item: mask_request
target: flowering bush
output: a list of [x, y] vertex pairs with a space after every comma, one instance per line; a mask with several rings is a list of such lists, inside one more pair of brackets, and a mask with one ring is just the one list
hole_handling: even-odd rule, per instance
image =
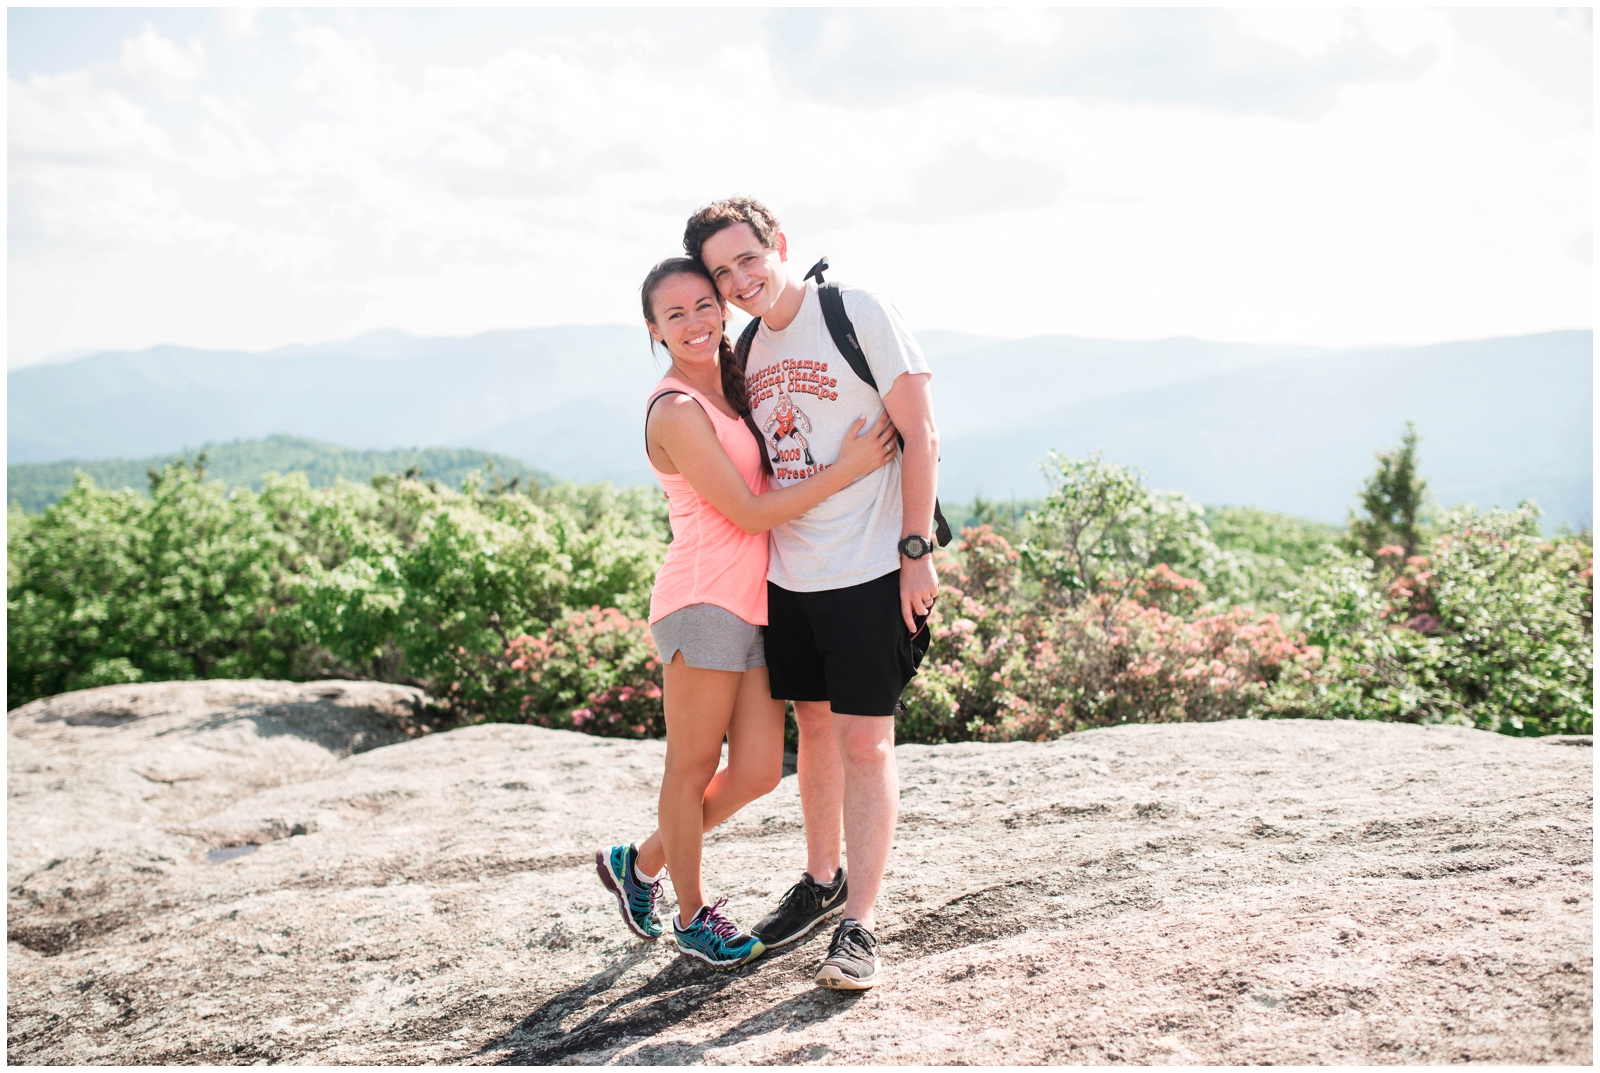
[[943, 553], [938, 562], [945, 593], [933, 617], [931, 650], [906, 694], [905, 736], [921, 740], [1042, 740], [1075, 730], [1125, 722], [1176, 721], [1240, 717], [1272, 711], [1309, 685], [1319, 654], [1286, 635], [1276, 615], [1259, 616], [1245, 607], [1185, 620], [1180, 612], [1193, 610], [1201, 585], [1161, 564], [1132, 578], [1100, 580], [1100, 593], [1074, 595], [1075, 607], [1023, 595], [1019, 553], [986, 525], [962, 533], [966, 568]]
[[[1259, 615], [1247, 606], [1189, 619], [1132, 598], [1101, 594], [1088, 601], [1079, 613], [1061, 620], [1047, 654], [1051, 684], [1060, 700], [1052, 716], [1070, 730], [1121, 723], [1218, 720], [1273, 713], [1311, 680], [1321, 654], [1286, 634], [1276, 614]], [[1026, 737], [1031, 728], [1018, 727]]]
[[565, 614], [539, 636], [521, 635], [510, 642], [505, 653], [517, 678], [513, 691], [522, 693], [515, 710], [529, 724], [616, 737], [664, 737], [665, 727], [662, 703], [662, 670], [646, 621], [631, 619], [616, 609], [595, 607]]
[[934, 553], [942, 590], [930, 619], [931, 643], [920, 669], [902, 697], [905, 713], [897, 722], [896, 733], [901, 740], [931, 742], [971, 740], [983, 736], [984, 728], [1001, 724], [1010, 713], [1025, 712], [1031, 717], [1039, 677], [1032, 657], [1044, 628], [1018, 590], [1020, 555], [987, 525], [963, 531], [960, 548], [966, 564], [942, 549]]
[[1399, 544], [1378, 548], [1376, 560], [1340, 553], [1310, 572], [1297, 597], [1308, 634], [1327, 651], [1328, 667], [1314, 689], [1317, 712], [1344, 718], [1380, 718], [1429, 723], [1451, 723], [1516, 734], [1592, 733], [1592, 549], [1576, 539], [1548, 540], [1539, 534], [1536, 507], [1509, 511], [1455, 510], [1440, 516], [1428, 553], [1407, 557]]
[[[1096, 459], [1049, 459], [1052, 493], [1007, 537], [986, 526], [967, 529], [957, 553], [935, 552], [944, 592], [931, 619], [931, 650], [904, 697], [901, 741], [1032, 740], [1104, 724], [1290, 714], [1455, 723], [1522, 735], [1592, 730], [1592, 549], [1587, 538], [1540, 536], [1537, 510], [1443, 513], [1408, 552], [1405, 527], [1385, 529], [1357, 553], [1331, 547], [1327, 527], [1244, 508], [1205, 511], [1181, 494], [1149, 491], [1135, 471]], [[96, 684], [213, 677], [357, 677], [421, 685], [453, 721], [515, 720], [615, 736], [662, 736], [661, 672], [642, 616], [669, 537], [659, 492], [594, 484], [504, 495], [470, 481], [458, 492], [405, 477], [312, 490], [302, 476], [266, 477], [261, 493], [227, 491], [182, 465], [153, 476], [150, 498], [98, 489], [86, 480], [37, 517], [12, 513], [8, 542], [8, 705]]]

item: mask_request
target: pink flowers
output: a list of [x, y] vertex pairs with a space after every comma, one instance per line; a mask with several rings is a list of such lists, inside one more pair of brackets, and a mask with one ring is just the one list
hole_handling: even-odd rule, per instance
[[526, 692], [517, 709], [534, 725], [576, 729], [604, 736], [664, 737], [660, 664], [650, 637], [648, 623], [630, 619], [615, 608], [590, 607], [587, 611], [572, 611], [538, 637], [523, 634], [509, 643], [506, 653]]
[[941, 551], [936, 562], [949, 595], [950, 620], [934, 611], [932, 649], [907, 692], [908, 731], [928, 740], [1041, 740], [1086, 727], [1119, 723], [1230, 718], [1256, 711], [1275, 682], [1286, 676], [1305, 679], [1318, 662], [1320, 653], [1283, 633], [1278, 617], [1240, 608], [1190, 619], [1201, 585], [1161, 563], [1141, 576], [1121, 579], [1072, 608], [1017, 598], [1016, 554], [1002, 537], [985, 527], [963, 533], [968, 570]]

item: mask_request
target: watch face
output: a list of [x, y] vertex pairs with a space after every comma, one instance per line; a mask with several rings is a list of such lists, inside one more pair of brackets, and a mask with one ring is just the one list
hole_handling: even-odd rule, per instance
[[904, 542], [904, 552], [913, 559], [922, 557], [928, 550], [927, 542], [919, 536], [910, 536]]

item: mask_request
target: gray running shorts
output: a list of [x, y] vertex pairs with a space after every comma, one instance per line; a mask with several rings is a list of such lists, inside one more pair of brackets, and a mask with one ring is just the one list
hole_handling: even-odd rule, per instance
[[766, 665], [762, 627], [748, 623], [731, 612], [716, 605], [701, 603], [681, 608], [651, 625], [651, 632], [663, 664], [669, 664], [677, 652], [682, 651], [685, 664], [693, 668], [740, 672]]

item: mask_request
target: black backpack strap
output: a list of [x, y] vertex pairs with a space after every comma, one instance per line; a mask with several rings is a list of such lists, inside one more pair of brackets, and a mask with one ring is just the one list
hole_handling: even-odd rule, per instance
[[760, 318], [752, 318], [740, 335], [735, 345], [734, 352], [735, 360], [741, 372], [747, 368], [749, 352], [761, 323]]
[[[842, 296], [837, 283], [819, 283], [817, 291], [825, 323], [836, 347], [858, 377], [876, 391], [878, 386], [844, 306]], [[940, 547], [948, 546], [954, 537], [936, 497], [934, 506], [935, 538]], [[825, 261], [813, 269], [820, 282], [821, 276], [819, 269], [827, 269]], [[900, 435], [900, 443], [903, 449], [904, 439]]]
[[690, 393], [677, 389], [667, 389], [650, 398], [647, 404], [646, 419], [646, 449], [648, 458], [648, 434], [647, 429], [649, 417], [654, 405], [662, 398], [674, 394], [680, 394], [687, 395]]
[[837, 283], [823, 283], [818, 286], [817, 292], [826, 325], [836, 347], [858, 377], [877, 391], [878, 387], [864, 352], [856, 338], [853, 326], [844, 307], [842, 296]]
[[[760, 318], [753, 318], [742, 331], [734, 347], [734, 359], [741, 372], [746, 371], [751, 347], [761, 324]], [[766, 441], [754, 422], [753, 414], [747, 409], [740, 414], [743, 420], [756, 442], [761, 455], [763, 468], [769, 475], [773, 475], [777, 459], [768, 456]]]

